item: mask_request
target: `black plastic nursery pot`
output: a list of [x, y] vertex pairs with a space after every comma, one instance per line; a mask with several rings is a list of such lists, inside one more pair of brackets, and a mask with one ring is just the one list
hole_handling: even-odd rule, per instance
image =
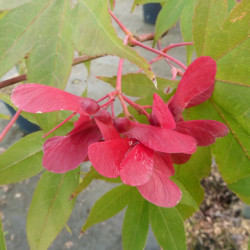
[[[19, 127], [25, 134], [29, 134], [40, 130], [40, 127], [37, 125], [32, 123], [26, 119], [21, 116], [19, 116], [16, 122]], [[16, 112], [11, 106], [6, 103], [4, 103], [11, 115], [14, 116]]]
[[149, 4], [144, 4], [143, 7], [143, 12], [144, 22], [148, 24], [153, 24], [153, 26], [156, 22], [157, 17], [161, 9], [162, 8], [160, 3], [147, 3]]

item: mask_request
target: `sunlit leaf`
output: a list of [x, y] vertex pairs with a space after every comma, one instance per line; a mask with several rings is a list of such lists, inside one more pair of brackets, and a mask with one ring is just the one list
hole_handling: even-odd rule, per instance
[[144, 70], [148, 77], [152, 80], [155, 78], [153, 72], [149, 70], [150, 66], [147, 61], [131, 48], [128, 46], [123, 45], [123, 41], [117, 37], [115, 30], [111, 23], [111, 18], [108, 13], [108, 1], [104, 0], [98, 0], [94, 1], [90, 0], [79, 0], [77, 7], [73, 10], [73, 14], [75, 18], [73, 23], [74, 29], [74, 41], [76, 45], [77, 50], [84, 54], [92, 56], [99, 55], [106, 55], [104, 54], [116, 55], [122, 58], [125, 58], [134, 63], [138, 66]]
[[69, 200], [71, 194], [78, 184], [79, 180], [79, 167], [78, 169], [68, 172], [65, 174], [56, 174], [46, 171], [42, 176], [40, 180], [34, 193], [33, 198], [31, 203], [27, 220], [27, 234], [30, 247], [33, 250], [40, 250], [47, 249], [51, 243], [62, 229], [65, 225], [71, 213], [75, 203], [75, 199]]
[[28, 178], [37, 174], [43, 170], [42, 164], [42, 160], [43, 154], [42, 149], [43, 141], [41, 132], [37, 132], [26, 136], [17, 142], [13, 145], [6, 151], [0, 155], [0, 184], [5, 184], [18, 182]]
[[[220, 27], [223, 23], [226, 17], [227, 13], [227, 1], [208, 0], [206, 1], [198, 0], [195, 9], [193, 27], [193, 37], [195, 42], [195, 46], [196, 52], [198, 56], [206, 55], [210, 55], [212, 58], [222, 50], [222, 43], [218, 39], [222, 38], [220, 34], [221, 32]], [[225, 48], [225, 43], [223, 45]]]
[[[198, 1], [194, 21], [194, 38], [198, 55], [207, 55], [213, 57], [217, 63], [217, 71], [215, 89], [210, 104], [203, 105], [198, 109], [202, 109], [201, 114], [207, 113], [213, 119], [222, 120], [228, 127], [231, 133], [224, 138], [219, 140], [213, 147], [213, 152], [220, 171], [224, 179], [232, 190], [238, 194], [246, 202], [250, 202], [250, 186], [247, 184], [250, 173], [250, 143], [249, 139], [250, 133], [250, 97], [250, 81], [249, 77], [250, 73], [250, 69], [247, 65], [250, 57], [250, 41], [249, 37], [250, 31], [250, 2], [245, 0], [237, 4], [227, 17], [227, 5], [222, 1], [211, 1]], [[201, 24], [206, 24], [201, 31]], [[243, 189], [243, 183], [245, 183], [245, 189]]]

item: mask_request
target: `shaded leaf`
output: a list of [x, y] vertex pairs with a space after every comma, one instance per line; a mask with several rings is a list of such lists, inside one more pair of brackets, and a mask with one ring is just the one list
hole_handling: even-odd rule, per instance
[[[182, 36], [185, 42], [193, 42], [192, 27], [193, 11], [194, 13], [195, 0], [186, 0], [186, 1], [185, 5], [181, 14], [180, 20], [180, 24], [181, 28]], [[187, 61], [188, 66], [191, 62], [192, 57], [194, 49], [194, 48], [193, 44], [192, 46], [188, 45], [187, 47], [186, 45]]]
[[0, 113], [0, 119], [10, 120], [10, 116], [5, 114]]
[[[183, 183], [176, 178], [174, 177], [172, 177], [171, 180], [173, 180], [177, 185], [180, 189], [182, 193], [182, 197], [180, 203], [185, 205], [190, 206], [197, 211], [199, 210], [199, 204], [195, 199], [193, 194], [186, 189]], [[178, 205], [177, 208], [178, 210]]]
[[84, 176], [82, 180], [74, 191], [71, 196], [71, 198], [75, 197], [88, 187], [92, 181], [98, 177], [99, 175], [92, 167], [89, 172]]
[[109, 0], [109, 6], [112, 11], [113, 11], [113, 10], [115, 6], [115, 0]]
[[164, 249], [170, 250], [174, 250], [178, 249], [179, 250], [186, 250], [186, 239], [184, 225], [183, 221], [181, 216], [176, 208], [163, 208], [155, 206], [150, 203], [150, 223], [154, 234], [160, 246]]
[[31, 203], [27, 220], [27, 234], [30, 247], [32, 250], [47, 249], [52, 242], [65, 225], [74, 207], [75, 201], [69, 199], [71, 194], [79, 183], [79, 169], [77, 169], [63, 174], [56, 174], [46, 171], [42, 176], [40, 180], [34, 193], [33, 198]]
[[[182, 192], [182, 198], [180, 202], [176, 207], [182, 215], [185, 219], [193, 214], [198, 208], [202, 201], [204, 197], [204, 191], [201, 186], [200, 181], [209, 174], [210, 170], [211, 163], [212, 159], [210, 147], [199, 147], [196, 153], [192, 155], [191, 159], [187, 163], [179, 165], [176, 165], [176, 171], [173, 181], [178, 185]], [[183, 207], [182, 205], [190, 206], [188, 207]], [[179, 206], [181, 209], [179, 210]], [[192, 207], [192, 209], [189, 208]]]
[[43, 154], [42, 149], [43, 141], [41, 132], [37, 132], [26, 136], [17, 142], [13, 145], [6, 151], [0, 155], [0, 184], [5, 184], [18, 182], [33, 176], [37, 174], [43, 170], [42, 164], [42, 160]]
[[[122, 76], [122, 92], [127, 95], [131, 96], [142, 97], [140, 98], [152, 96], [151, 98], [153, 98], [153, 93], [157, 93], [158, 94], [165, 99], [166, 99], [166, 94], [164, 93], [168, 90], [170, 93], [177, 88], [177, 81], [173, 81], [163, 78], [157, 78], [157, 89], [153, 86], [151, 81], [147, 78], [145, 74], [140, 73], [136, 74], [131, 73]], [[97, 77], [101, 80], [110, 84], [114, 87], [115, 87], [116, 83], [116, 77]]]
[[133, 194], [134, 190], [135, 189], [131, 187], [126, 185], [121, 185], [117, 187], [116, 187], [108, 192], [104, 195], [95, 203], [90, 212], [89, 216], [86, 221], [82, 228], [82, 232], [84, 232], [93, 225], [112, 217], [118, 213], [125, 208], [125, 206], [129, 203], [131, 199], [131, 195]]
[[183, 8], [185, 4], [185, 0], [166, 0], [163, 7], [158, 16], [156, 21], [155, 36], [154, 40], [156, 41], [168, 30], [177, 22], [180, 17]]
[[32, 0], [10, 0], [12, 1], [6, 0], [1, 0], [0, 3], [0, 11], [6, 10], [10, 10], [18, 7], [22, 5], [31, 1]]
[[240, 198], [247, 203], [250, 204], [250, 197], [249, 193], [250, 187], [250, 174], [247, 176], [237, 180], [236, 182], [233, 182], [228, 185], [229, 188], [239, 195]]
[[149, 211], [148, 202], [145, 200], [136, 192], [133, 198], [129, 204], [125, 215], [123, 224], [122, 235], [123, 249], [126, 250], [139, 250], [144, 249], [146, 242], [148, 232], [149, 228]]
[[236, 4], [237, 0], [227, 0], [228, 4], [228, 10], [229, 12], [233, 9]]
[[150, 79], [153, 80], [155, 77], [152, 71], [149, 70], [150, 66], [145, 59], [138, 54], [138, 53], [128, 46], [123, 45], [122, 40], [117, 37], [115, 30], [111, 24], [111, 18], [108, 13], [108, 1], [104, 0], [98, 0], [94, 1], [90, 0], [79, 0], [79, 3], [73, 11], [73, 16], [75, 17], [73, 25], [74, 27], [74, 40], [77, 50], [84, 54], [92, 56], [99, 55], [106, 55], [104, 54], [116, 55], [122, 58], [125, 58], [134, 63], [140, 68], [142, 68]]

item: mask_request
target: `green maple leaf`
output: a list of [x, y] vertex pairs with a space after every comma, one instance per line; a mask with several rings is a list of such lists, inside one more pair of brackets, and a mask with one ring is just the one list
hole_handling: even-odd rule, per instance
[[228, 7], [226, 2], [213, 0], [205, 1], [200, 0], [197, 2], [193, 25], [193, 32], [195, 44], [195, 48], [198, 56], [210, 56], [216, 60], [217, 64], [217, 71], [215, 87], [213, 95], [210, 101], [198, 108], [200, 113], [204, 115], [204, 109], [208, 110], [205, 113], [212, 118], [220, 120], [226, 124], [230, 130], [230, 134], [224, 138], [219, 140], [213, 147], [213, 152], [220, 171], [224, 179], [230, 188], [240, 196], [245, 202], [250, 202], [250, 97], [250, 69], [249, 65], [250, 51], [250, 1], [244, 0], [235, 6], [232, 11], [228, 14]]
[[81, 53], [92, 56], [109, 54], [110, 55], [116, 55], [122, 58], [125, 58], [137, 65], [144, 70], [148, 77], [152, 80], [155, 78], [154, 74], [149, 69], [150, 67], [146, 60], [130, 47], [124, 45], [122, 40], [118, 38], [114, 29], [111, 23], [111, 18], [108, 12], [108, 1], [104, 0], [99, 0], [95, 1], [89, 0], [80, 0], [73, 12], [74, 17], [74, 42], [78, 51]]

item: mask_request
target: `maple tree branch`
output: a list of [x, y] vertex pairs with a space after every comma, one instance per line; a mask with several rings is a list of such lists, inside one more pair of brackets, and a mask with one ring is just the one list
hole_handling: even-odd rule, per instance
[[[27, 75], [25, 74], [23, 74], [0, 82], [0, 89], [19, 82], [26, 81], [27, 79]], [[72, 65], [73, 66], [92, 60], [102, 57], [107, 56], [107, 54], [101, 54], [103, 55], [91, 56], [84, 55], [74, 58]], [[153, 40], [155, 35], [154, 33], [147, 33], [137, 36], [136, 35], [136, 39], [141, 42], [150, 41], [148, 40]], [[129, 45], [132, 46], [134, 45]], [[26, 57], [28, 57], [27, 55]]]
[[125, 34], [129, 36], [129, 37], [133, 37], [133, 35], [121, 22], [109, 9], [109, 13], [111, 16], [119, 26]]
[[0, 83], [0, 88], [3, 88], [13, 84], [27, 80], [27, 75], [25, 74], [21, 75], [19, 75], [19, 76], [8, 79], [1, 82]]

